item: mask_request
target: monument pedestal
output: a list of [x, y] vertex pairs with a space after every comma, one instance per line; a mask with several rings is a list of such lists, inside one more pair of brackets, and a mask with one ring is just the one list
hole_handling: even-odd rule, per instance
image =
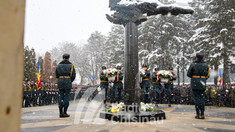
[[124, 51], [125, 57], [124, 68], [124, 72], [125, 78], [124, 76], [125, 92], [125, 98], [124, 100], [125, 106], [123, 106], [123, 110], [117, 113], [105, 112], [105, 111], [100, 113], [100, 118], [105, 119], [116, 121], [125, 122], [145, 122], [166, 119], [165, 113], [161, 110], [157, 110], [149, 112], [146, 112], [140, 111], [140, 92], [138, 67], [138, 34], [137, 27], [136, 23], [132, 22], [130, 22], [125, 25], [125, 53]]

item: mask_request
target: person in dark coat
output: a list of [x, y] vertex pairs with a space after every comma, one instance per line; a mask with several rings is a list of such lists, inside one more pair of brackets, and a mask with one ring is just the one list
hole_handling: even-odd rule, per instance
[[104, 66], [102, 66], [102, 72], [100, 74], [100, 86], [103, 96], [104, 94], [105, 100], [104, 98], [104, 103], [105, 105], [108, 98], [108, 87], [109, 85], [108, 80], [108, 76], [106, 72], [106, 67]]
[[64, 54], [63, 57], [63, 61], [59, 63], [57, 67], [56, 68], [56, 78], [58, 78], [58, 82], [59, 96], [58, 103], [59, 101], [59, 107], [60, 117], [68, 117], [71, 116], [67, 114], [67, 110], [69, 106], [69, 97], [72, 86], [72, 82], [75, 80], [76, 76], [76, 72], [73, 64], [69, 61], [70, 55], [68, 54]]
[[195, 106], [196, 111], [196, 115], [195, 118], [198, 119], [204, 119], [205, 103], [205, 97], [206, 81], [209, 77], [210, 69], [209, 65], [203, 61], [203, 55], [199, 53], [197, 54], [196, 55], [196, 61], [192, 63], [191, 64], [188, 70], [187, 75], [187, 76], [191, 78], [191, 87], [193, 95]]
[[32, 90], [31, 83], [29, 80], [26, 85], [27, 85], [27, 94], [26, 107], [30, 107], [31, 106], [32, 94]]
[[149, 103], [150, 101], [149, 94], [150, 80], [149, 81], [150, 77], [150, 73], [147, 69], [147, 65], [144, 64], [142, 67], [142, 68], [145, 72], [143, 76], [142, 74], [142, 83], [141, 81], [140, 85], [144, 93], [144, 103]]
[[44, 89], [45, 85], [44, 87], [44, 82], [42, 80], [41, 85], [41, 86], [38, 91], [39, 95], [38, 93], [39, 102], [39, 106], [42, 106], [43, 104], [43, 99]]
[[121, 98], [121, 94], [123, 89], [123, 85], [122, 81], [123, 79], [123, 75], [121, 71], [121, 67], [119, 66], [117, 66], [117, 71], [118, 71], [114, 81], [114, 86], [113, 86], [115, 94], [115, 98], [119, 105]]
[[173, 68], [171, 66], [169, 69], [169, 73], [173, 74], [171, 75], [173, 76], [170, 76], [168, 83], [165, 84], [165, 85], [167, 92], [167, 98], [168, 106], [171, 107], [172, 100], [173, 94], [173, 81], [176, 80], [176, 76], [173, 72]]
[[159, 104], [160, 103], [161, 91], [161, 81], [158, 74], [159, 69], [157, 68], [155, 68], [155, 71], [152, 75], [152, 81], [153, 89], [155, 90], [156, 94], [156, 104]]

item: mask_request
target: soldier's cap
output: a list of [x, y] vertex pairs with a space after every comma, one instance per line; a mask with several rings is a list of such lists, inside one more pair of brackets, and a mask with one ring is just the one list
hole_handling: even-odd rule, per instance
[[106, 66], [102, 66], [102, 70], [106, 69]]
[[64, 55], [63, 53], [63, 59], [69, 59], [70, 58], [70, 54], [65, 53]]
[[159, 68], [155, 68], [155, 71], [159, 71]]
[[121, 71], [121, 66], [117, 66], [116, 70], [117, 69], [120, 69]]
[[169, 70], [173, 70], [173, 67], [169, 67]]
[[147, 65], [145, 64], [143, 64], [142, 67], [146, 67], [147, 69]]
[[197, 53], [196, 55], [196, 59], [197, 58], [201, 60], [203, 59], [204, 55], [200, 53]]

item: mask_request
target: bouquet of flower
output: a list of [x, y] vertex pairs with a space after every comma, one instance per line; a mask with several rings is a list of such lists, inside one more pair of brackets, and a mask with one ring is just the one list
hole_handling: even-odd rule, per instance
[[[120, 102], [122, 103], [117, 104], [116, 106], [112, 106], [111, 108], [105, 110], [106, 112], [117, 113], [121, 111], [122, 111], [124, 103]], [[140, 104], [140, 111], [149, 112], [153, 112], [151, 111], [159, 110], [153, 107], [148, 104], [146, 104], [142, 102]]]
[[140, 71], [140, 76], [143, 77], [145, 76], [145, 72], [142, 68]]
[[146, 104], [142, 102], [141, 101], [140, 106], [141, 106], [140, 111], [147, 111], [149, 112], [154, 111], [159, 109], [154, 108], [148, 104]]
[[114, 81], [118, 71], [116, 71], [118, 70], [114, 68], [110, 68], [106, 70], [102, 73], [106, 74], [110, 81], [114, 80], [112, 81]]
[[164, 70], [160, 70], [158, 73], [159, 77], [160, 78], [162, 82], [168, 82], [168, 80], [169, 80], [172, 75], [173, 77], [172, 73], [171, 73], [168, 71]]
[[106, 110], [107, 112], [116, 113], [122, 110], [124, 103], [120, 102], [122, 103], [117, 104], [116, 106], [112, 106], [112, 108]]

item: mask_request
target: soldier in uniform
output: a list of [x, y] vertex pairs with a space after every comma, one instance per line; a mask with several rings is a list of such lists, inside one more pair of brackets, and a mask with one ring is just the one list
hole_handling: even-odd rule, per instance
[[212, 101], [212, 105], [215, 106], [217, 106], [217, 90], [214, 86], [213, 89], [210, 90], [210, 96]]
[[231, 107], [234, 108], [235, 108], [235, 87], [233, 85], [230, 90], [230, 94], [231, 102]]
[[176, 76], [173, 72], [173, 68], [170, 67], [169, 69], [169, 73], [173, 74], [172, 75], [171, 77], [170, 75], [170, 78], [168, 82], [168, 83], [165, 84], [165, 86], [167, 90], [167, 96], [168, 94], [167, 98], [168, 106], [171, 107], [172, 98], [173, 94], [173, 81], [176, 80]]
[[52, 104], [55, 104], [55, 87], [53, 83], [51, 84], [52, 86]]
[[58, 85], [56, 83], [55, 85], [55, 99], [56, 103], [58, 103], [58, 99], [59, 93]]
[[123, 85], [122, 81], [123, 79], [123, 75], [121, 71], [121, 66], [117, 66], [117, 71], [118, 71], [116, 76], [115, 79], [113, 89], [114, 87], [115, 95], [115, 102], [116, 100], [119, 104], [120, 103], [122, 90], [123, 90]]
[[35, 83], [34, 82], [33, 80], [32, 82], [32, 102], [33, 106], [36, 106], [37, 105], [38, 93], [37, 87]]
[[41, 82], [41, 86], [38, 91], [39, 95], [38, 98], [39, 96], [39, 106], [43, 106], [43, 101], [44, 89], [45, 85], [44, 87], [44, 82]]
[[49, 101], [48, 97], [49, 93], [49, 86], [47, 82], [45, 82], [45, 95], [44, 102], [45, 100], [45, 105], [48, 105], [49, 104], [48, 99]]
[[23, 99], [22, 104], [23, 102], [23, 107], [26, 107], [27, 93], [27, 86], [25, 81], [23, 81]]
[[143, 89], [144, 97], [144, 103], [149, 103], [150, 101], [149, 93], [150, 83], [150, 79], [149, 81], [150, 77], [150, 73], [147, 69], [147, 65], [145, 63], [144, 65], [143, 63], [142, 68], [145, 72], [143, 76], [142, 74], [142, 82], [140, 84], [142, 91]]
[[32, 88], [31, 81], [28, 81], [27, 84], [27, 107], [31, 106], [29, 107], [31, 107], [32, 95]]
[[51, 103], [51, 99], [52, 95], [51, 90], [52, 88], [50, 82], [48, 85], [48, 95], [47, 97], [48, 105], [52, 104]]
[[197, 54], [196, 55], [196, 61], [191, 64], [188, 70], [187, 75], [187, 76], [191, 78], [191, 87], [193, 95], [196, 110], [196, 114], [195, 118], [198, 119], [204, 119], [205, 103], [205, 97], [206, 81], [209, 77], [210, 69], [209, 65], [204, 62], [203, 59], [203, 55], [199, 53]]
[[102, 72], [100, 74], [100, 85], [103, 96], [104, 94], [105, 100], [104, 98], [104, 103], [105, 105], [108, 98], [108, 87], [109, 85], [108, 80], [108, 76], [106, 72], [105, 73], [106, 67], [104, 66], [102, 66]]
[[31, 88], [31, 104], [34, 106], [36, 106], [37, 102], [36, 103], [37, 96], [37, 92], [36, 85], [33, 80], [32, 82], [31, 80], [30, 84]]
[[209, 92], [210, 86], [208, 86], [205, 91], [205, 105], [209, 105], [210, 101], [209, 103], [210, 93]]
[[225, 93], [224, 91], [225, 95], [224, 93], [224, 105], [227, 107], [231, 107], [231, 100], [229, 96], [230, 93], [229, 92], [231, 88], [231, 86], [229, 82], [225, 87], [224, 89]]
[[152, 74], [152, 80], [151, 78], [153, 87], [154, 91], [155, 89], [156, 95], [156, 105], [160, 103], [161, 93], [161, 81], [158, 74], [159, 69], [157, 68], [155, 68], [155, 72], [153, 73]]
[[224, 92], [225, 92], [223, 88], [222, 88], [220, 85], [218, 90], [217, 88], [217, 95], [218, 105], [219, 107], [223, 107], [224, 105]]
[[60, 113], [59, 117], [68, 117], [71, 116], [67, 114], [67, 110], [69, 106], [69, 99], [70, 91], [72, 87], [72, 83], [76, 77], [76, 74], [75, 69], [73, 65], [69, 60], [70, 56], [69, 54], [64, 54], [63, 57], [63, 61], [59, 63], [57, 67], [56, 68], [56, 78], [58, 78], [58, 82], [59, 96], [59, 113]]

